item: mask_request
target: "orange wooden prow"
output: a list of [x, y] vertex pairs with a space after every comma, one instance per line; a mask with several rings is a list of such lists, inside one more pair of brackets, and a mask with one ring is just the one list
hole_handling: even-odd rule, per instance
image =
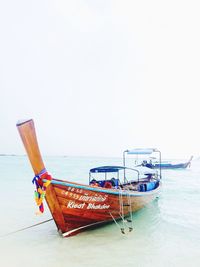
[[39, 174], [45, 167], [41, 156], [37, 140], [37, 138], [34, 123], [34, 122], [31, 118], [30, 120], [22, 121], [17, 122], [16, 126], [17, 126], [19, 132], [23, 143], [25, 148], [31, 164], [35, 175]]

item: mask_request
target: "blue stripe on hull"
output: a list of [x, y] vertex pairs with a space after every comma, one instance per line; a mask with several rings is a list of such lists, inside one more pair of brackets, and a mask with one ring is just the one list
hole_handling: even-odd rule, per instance
[[[144, 197], [146, 195], [150, 195], [156, 193], [157, 193], [158, 190], [160, 186], [153, 190], [144, 192], [145, 193], [140, 192], [136, 192], [134, 193], [129, 190], [127, 193], [127, 191], [123, 192], [123, 190], [119, 191], [114, 191], [113, 189], [109, 190], [104, 190], [100, 188], [96, 187], [91, 187], [86, 185], [82, 185], [71, 183], [60, 181], [54, 180], [53, 179], [51, 183], [57, 185], [73, 187], [86, 190], [97, 192], [106, 193], [114, 195], [120, 195], [127, 196], [127, 195], [139, 197]], [[45, 182], [48, 181], [44, 179], [43, 181]]]

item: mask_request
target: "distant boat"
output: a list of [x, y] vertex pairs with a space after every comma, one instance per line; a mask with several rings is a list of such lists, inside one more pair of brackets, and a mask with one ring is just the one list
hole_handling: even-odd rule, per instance
[[160, 173], [161, 171], [161, 169], [184, 169], [191, 166], [191, 162], [193, 158], [193, 156], [191, 156], [189, 160], [187, 162], [183, 162], [175, 163], [167, 161], [162, 161], [161, 158], [161, 152], [155, 148], [146, 148], [148, 149], [136, 148], [138, 149], [126, 150], [124, 152], [123, 157], [124, 167], [125, 165], [125, 156], [126, 154], [133, 155], [150, 155], [156, 152], [160, 153], [159, 154], [159, 159], [156, 158], [158, 157], [152, 157], [148, 160], [143, 160], [141, 164], [137, 165], [139, 166], [143, 166], [152, 169], [160, 169]]
[[162, 162], [160, 163], [154, 162], [150, 160], [149, 162], [145, 161], [143, 161], [142, 166], [145, 166], [152, 169], [157, 169], [161, 167], [163, 169], [185, 169], [191, 166], [191, 162], [193, 158], [193, 156], [191, 156], [189, 160], [187, 162], [181, 163], [183, 162], [178, 163], [166, 162]]
[[[92, 168], [89, 173], [89, 184], [82, 184], [71, 181], [60, 180], [51, 177], [45, 168], [40, 152], [37, 141], [34, 123], [33, 120], [17, 122], [17, 126], [28, 156], [35, 174], [33, 181], [36, 185], [35, 199], [41, 213], [44, 211], [43, 200], [45, 198], [58, 230], [63, 237], [74, 235], [88, 228], [93, 228], [111, 222], [115, 222], [123, 234], [124, 232], [133, 230], [132, 221], [132, 213], [142, 208], [151, 201], [160, 193], [161, 183], [160, 177], [148, 171], [141, 176], [139, 169], [133, 169], [122, 166], [104, 166]], [[130, 172], [134, 173], [133, 177], [137, 179], [127, 179]], [[100, 174], [100, 179], [95, 176]], [[108, 178], [110, 174], [112, 177]]]

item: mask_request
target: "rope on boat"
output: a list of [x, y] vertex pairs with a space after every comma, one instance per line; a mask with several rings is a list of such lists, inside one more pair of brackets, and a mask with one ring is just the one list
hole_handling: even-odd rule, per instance
[[[127, 197], [128, 205], [125, 206], [128, 206], [129, 213], [130, 219], [126, 219], [125, 221], [124, 211], [124, 207], [123, 192], [121, 188], [119, 191], [119, 215], [122, 220], [123, 226], [124, 227], [120, 227], [120, 226], [115, 219], [111, 213], [110, 214], [110, 215], [115, 223], [120, 229], [123, 234], [125, 234], [125, 228], [128, 228], [130, 233], [133, 229], [133, 220], [132, 211], [131, 202], [130, 191], [128, 188], [127, 193]], [[130, 222], [131, 224], [131, 225], [129, 224]]]
[[111, 212], [110, 213], [109, 211], [110, 215], [115, 223], [119, 228], [121, 231], [121, 233], [125, 234], [124, 228], [122, 228], [119, 224], [119, 222], [118, 224]]
[[[122, 220], [123, 226], [122, 228], [119, 223], [118, 224], [111, 212], [110, 213], [109, 211], [110, 215], [115, 223], [120, 229], [122, 234], [125, 234], [125, 228], [127, 227], [129, 230], [130, 233], [133, 229], [133, 225], [132, 212], [131, 205], [130, 194], [128, 191], [127, 195], [128, 205], [129, 207], [130, 219], [125, 220], [124, 211], [124, 204], [122, 192], [122, 188], [120, 191], [119, 189], [119, 215]], [[129, 225], [128, 224], [128, 223], [132, 223], [131, 226]]]
[[117, 222], [111, 213], [110, 211], [110, 215], [115, 223], [119, 228], [120, 229], [122, 234], [125, 234], [125, 227], [124, 214], [123, 199], [123, 192], [122, 188], [120, 188], [119, 193], [119, 214], [123, 222], [123, 226], [122, 228], [118, 222], [117, 224]]
[[[123, 194], [122, 189], [120, 189], [119, 196], [119, 200], [120, 210], [119, 214], [123, 222], [123, 228], [120, 229], [126, 229], [125, 228], [124, 213], [123, 200], [122, 192]], [[124, 230], [123, 231], [122, 233], [124, 233]]]
[[16, 233], [22, 231], [26, 230], [33, 227], [38, 226], [45, 223], [53, 220], [53, 218], [47, 220], [33, 225], [23, 228], [20, 229], [6, 234], [0, 236], [0, 238], [8, 236]]
[[132, 211], [131, 202], [130, 191], [129, 189], [127, 194], [129, 209], [130, 219], [131, 220], [127, 219], [128, 222], [131, 222], [131, 228], [129, 225], [129, 231], [130, 233], [133, 229], [133, 218]]
[[129, 231], [130, 233], [133, 229], [131, 226], [130, 228], [128, 224], [130, 222], [132, 222], [127, 219], [125, 220], [119, 212], [119, 215], [121, 218], [123, 222], [123, 226], [124, 228], [122, 229], [125, 229], [125, 225], [128, 229], [129, 227]]

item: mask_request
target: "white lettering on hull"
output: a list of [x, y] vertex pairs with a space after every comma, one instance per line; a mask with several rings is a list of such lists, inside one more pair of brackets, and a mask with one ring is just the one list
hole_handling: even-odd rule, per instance
[[69, 201], [67, 205], [67, 208], [74, 209], [85, 209], [83, 208], [87, 206], [86, 210], [87, 209], [109, 209], [110, 205], [102, 204], [104, 205], [100, 204], [96, 205], [92, 203], [89, 203], [88, 205], [85, 203], [77, 203], [73, 201]]
[[78, 204], [72, 201], [69, 201], [67, 207], [68, 208], [82, 209], [84, 208], [85, 204], [85, 203]]
[[97, 205], [93, 204], [94, 203], [89, 203], [87, 207], [87, 209], [107, 209], [111, 206], [109, 205], [105, 205], [107, 204], [99, 205], [101, 204]]
[[104, 196], [104, 197], [100, 195], [91, 196], [85, 195], [81, 195], [83, 196], [80, 196], [79, 200], [88, 201], [100, 202], [104, 202], [107, 198], [107, 195]]
[[[86, 193], [83, 194], [82, 190], [80, 195], [80, 191], [71, 190], [76, 188], [73, 188], [69, 187], [68, 191], [64, 190], [61, 191], [61, 194], [67, 196], [69, 198], [73, 198], [71, 199], [87, 202], [104, 202], [108, 199], [108, 195], [106, 194], [103, 195], [99, 194], [89, 195]], [[70, 188], [70, 192], [69, 190]]]

